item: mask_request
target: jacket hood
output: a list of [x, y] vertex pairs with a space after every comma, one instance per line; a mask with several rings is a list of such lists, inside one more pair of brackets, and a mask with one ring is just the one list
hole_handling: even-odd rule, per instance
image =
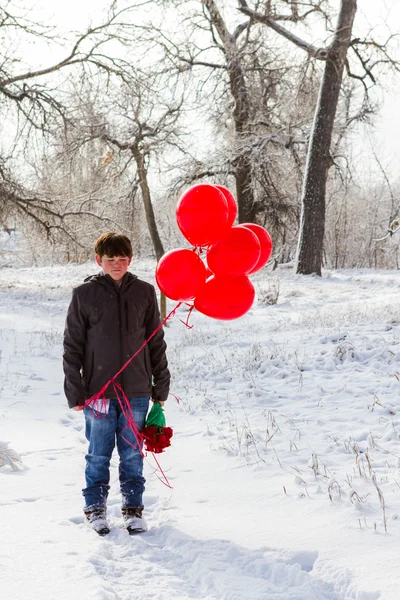
[[[112, 279], [109, 275], [105, 275], [101, 272], [87, 277], [84, 280], [85, 283], [89, 281], [95, 281], [101, 283], [107, 280], [111, 282], [112, 283], [114, 283]], [[138, 276], [133, 274], [129, 272], [127, 272], [124, 277], [123, 279], [124, 283], [131, 283], [139, 278], [138, 277]]]

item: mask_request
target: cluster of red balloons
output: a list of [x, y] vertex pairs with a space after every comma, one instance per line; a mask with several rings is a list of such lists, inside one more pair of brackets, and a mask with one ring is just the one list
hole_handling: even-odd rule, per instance
[[[183, 235], [195, 249], [178, 248], [167, 252], [158, 262], [156, 270], [156, 280], [160, 289], [168, 298], [178, 301], [193, 301], [195, 309], [210, 317], [223, 320], [235, 319], [246, 313], [252, 306], [255, 295], [254, 287], [247, 277], [259, 270], [267, 263], [272, 251], [272, 241], [267, 231], [261, 226], [254, 224], [233, 225], [237, 215], [237, 207], [235, 199], [228, 189], [219, 185], [202, 184], [194, 186], [184, 193], [178, 202], [176, 212], [177, 224]], [[206, 249], [206, 265], [199, 255], [198, 250]]]

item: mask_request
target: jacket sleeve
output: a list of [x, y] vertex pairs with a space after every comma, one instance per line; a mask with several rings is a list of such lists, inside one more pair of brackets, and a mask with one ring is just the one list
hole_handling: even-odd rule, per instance
[[[166, 354], [166, 344], [164, 338], [164, 332], [162, 327], [158, 332], [153, 336], [149, 342], [149, 349], [153, 380], [153, 390], [152, 395], [153, 399], [166, 401], [169, 393], [170, 376]], [[160, 324], [160, 317], [155, 289], [153, 287], [151, 298], [146, 316], [146, 339], [151, 335]]]
[[77, 288], [73, 292], [72, 299], [68, 309], [64, 333], [63, 367], [65, 376], [64, 383], [64, 390], [70, 409], [75, 406], [84, 404], [85, 400], [85, 391], [82, 383], [81, 370], [83, 365], [83, 361], [86, 339], [86, 332], [87, 328], [86, 321], [81, 300]]

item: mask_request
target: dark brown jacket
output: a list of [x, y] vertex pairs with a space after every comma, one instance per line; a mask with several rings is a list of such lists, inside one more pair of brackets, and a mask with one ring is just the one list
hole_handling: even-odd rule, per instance
[[[64, 349], [63, 362], [65, 378], [64, 390], [70, 407], [81, 405], [89, 398], [100, 390], [120, 369], [125, 362], [134, 354], [160, 323], [159, 311], [154, 286], [140, 280], [134, 275], [127, 273], [120, 286], [116, 285], [110, 276], [100, 274], [87, 278], [83, 284], [74, 289], [67, 315], [64, 336]], [[162, 327], [119, 376], [117, 380], [128, 397], [142, 397], [151, 396], [155, 399], [166, 400], [169, 392], [170, 375], [167, 367], [166, 348]], [[111, 384], [106, 393], [106, 398], [117, 398]]]

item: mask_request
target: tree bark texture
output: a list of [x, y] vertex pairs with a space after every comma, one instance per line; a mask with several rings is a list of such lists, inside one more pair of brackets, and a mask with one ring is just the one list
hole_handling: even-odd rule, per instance
[[[138, 171], [140, 184], [148, 228], [156, 255], [157, 261], [159, 261], [164, 254], [164, 250], [158, 231], [151, 199], [150, 190], [147, 179], [147, 170], [145, 164], [144, 157], [137, 146], [132, 149]], [[166, 302], [166, 297], [161, 291], [160, 294], [159, 305], [161, 322], [166, 316], [166, 311], [167, 307]]]
[[235, 180], [236, 182], [236, 192], [238, 208], [238, 223], [254, 223], [256, 218], [256, 205], [252, 185], [252, 168], [250, 159], [246, 156], [243, 155], [237, 158], [235, 173], [236, 172]]
[[350, 42], [353, 24], [357, 8], [357, 0], [342, 0], [333, 42], [328, 49], [328, 56], [326, 61], [308, 149], [306, 167], [303, 185], [300, 228], [296, 262], [296, 272], [300, 274], [321, 274], [325, 225], [325, 206], [326, 184], [328, 171], [332, 161], [330, 154], [330, 149], [335, 116], [338, 103], [346, 57]]
[[150, 235], [156, 255], [157, 261], [163, 256], [164, 250], [158, 231], [151, 199], [150, 191], [147, 179], [147, 169], [146, 169], [144, 157], [139, 148], [136, 146], [131, 149], [133, 154], [137, 167], [145, 212], [146, 219]]
[[202, 0], [209, 13], [211, 21], [216, 30], [221, 41], [226, 62], [231, 94], [234, 101], [233, 119], [235, 127], [236, 140], [239, 145], [238, 155], [235, 161], [235, 178], [238, 209], [238, 217], [239, 223], [255, 221], [256, 209], [252, 184], [252, 175], [251, 160], [245, 155], [241, 153], [241, 141], [248, 133], [248, 126], [250, 119], [250, 111], [248, 93], [244, 69], [240, 57], [235, 38], [228, 30], [220, 12], [214, 0]]
[[[162, 322], [165, 318], [167, 314], [167, 304], [166, 297], [161, 291], [160, 293], [160, 301], [159, 299], [160, 307], [160, 316]], [[168, 324], [166, 321], [165, 326], [169, 325]]]

